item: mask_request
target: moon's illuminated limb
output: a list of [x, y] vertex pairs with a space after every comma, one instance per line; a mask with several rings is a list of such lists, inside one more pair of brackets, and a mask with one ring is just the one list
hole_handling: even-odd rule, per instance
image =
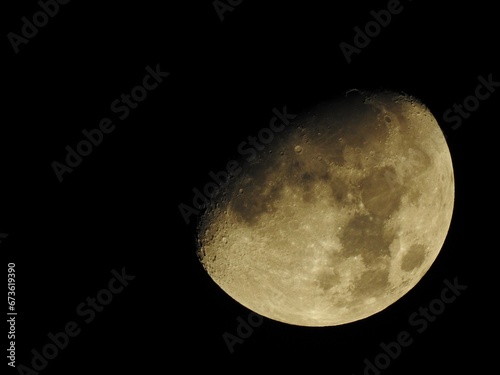
[[200, 257], [203, 265], [214, 281], [233, 298], [250, 309], [269, 318], [291, 324], [309, 326], [326, 326], [343, 324], [365, 318], [382, 310], [402, 297], [422, 278], [436, 258], [444, 242], [452, 216], [454, 196], [454, 179], [451, 157], [444, 137], [434, 117], [425, 106], [409, 96], [387, 92], [369, 94], [351, 91], [344, 100], [324, 104], [294, 123], [288, 131], [270, 145], [272, 153], [262, 152], [259, 159], [244, 169], [205, 214], [199, 229]]

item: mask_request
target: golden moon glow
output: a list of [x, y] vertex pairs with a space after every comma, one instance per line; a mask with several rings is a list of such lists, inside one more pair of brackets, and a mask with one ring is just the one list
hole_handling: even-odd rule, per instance
[[217, 197], [204, 214], [199, 229], [199, 258], [211, 278], [231, 297], [254, 312], [281, 322], [305, 326], [332, 326], [360, 320], [381, 311], [399, 299], [418, 283], [434, 262], [445, 240], [452, 216], [454, 197], [454, 177], [451, 157], [444, 137], [434, 117], [425, 106], [410, 96], [389, 92], [369, 93], [350, 91], [343, 100], [327, 102], [299, 118], [275, 138], [255, 160], [242, 167], [242, 171]]

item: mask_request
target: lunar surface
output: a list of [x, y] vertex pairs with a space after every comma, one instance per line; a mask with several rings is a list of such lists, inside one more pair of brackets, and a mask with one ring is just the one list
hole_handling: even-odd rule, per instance
[[445, 138], [431, 112], [419, 101], [405, 94], [388, 92], [369, 93], [352, 90], [341, 99], [324, 103], [298, 117], [264, 149], [252, 163], [242, 164], [242, 170], [218, 195], [205, 211], [198, 229], [198, 255], [203, 266], [211, 277], [229, 296], [260, 315], [285, 323], [304, 326], [328, 326], [344, 324], [369, 317], [397, 301], [416, 285], [432, 265], [440, 251], [448, 231], [453, 211], [454, 195], [454, 179], [452, 162]]

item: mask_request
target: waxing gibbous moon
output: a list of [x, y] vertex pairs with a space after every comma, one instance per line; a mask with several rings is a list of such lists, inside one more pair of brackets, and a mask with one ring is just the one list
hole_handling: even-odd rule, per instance
[[401, 298], [418, 283], [434, 262], [444, 242], [452, 217], [454, 198], [454, 177], [451, 156], [445, 139], [435, 118], [423, 104], [411, 96], [386, 91], [370, 93], [351, 90], [342, 99], [326, 102], [298, 117], [249, 163], [243, 164], [241, 172], [219, 193], [203, 215], [198, 230], [198, 255], [203, 266], [214, 281], [231, 297], [256, 313], [277, 321], [300, 326], [333, 326], [360, 320], [381, 311]]

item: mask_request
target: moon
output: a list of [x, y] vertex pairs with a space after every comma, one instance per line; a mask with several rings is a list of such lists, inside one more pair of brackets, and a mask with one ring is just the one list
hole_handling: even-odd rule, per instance
[[279, 322], [302, 326], [334, 326], [361, 320], [381, 311], [401, 298], [422, 279], [437, 257], [444, 243], [451, 222], [454, 200], [454, 176], [451, 156], [444, 136], [435, 118], [426, 106], [410, 95], [388, 91], [366, 92], [351, 90], [339, 99], [323, 102], [297, 118], [281, 133], [276, 133], [274, 139], [225, 186], [207, 208], [198, 225], [198, 256], [203, 266], [215, 283], [232, 298], [256, 313]]

